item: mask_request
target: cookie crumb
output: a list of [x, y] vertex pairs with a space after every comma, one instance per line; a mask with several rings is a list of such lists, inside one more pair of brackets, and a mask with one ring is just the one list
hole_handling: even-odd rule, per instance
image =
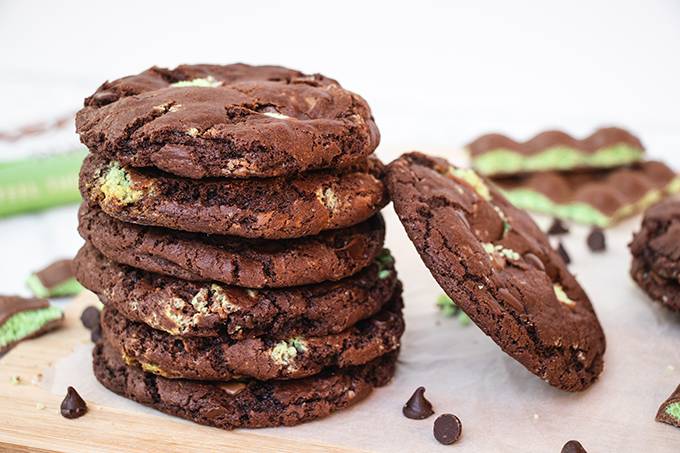
[[19, 385], [22, 383], [22, 379], [21, 377], [17, 375], [14, 375], [10, 377], [10, 383], [13, 385]]
[[43, 410], [47, 407], [42, 403], [38, 402], [37, 404], [36, 402], [36, 409], [39, 410]]

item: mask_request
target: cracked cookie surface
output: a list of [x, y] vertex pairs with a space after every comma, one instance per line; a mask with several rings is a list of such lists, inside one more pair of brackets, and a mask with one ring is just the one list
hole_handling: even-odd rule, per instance
[[602, 371], [605, 337], [590, 301], [563, 261], [551, 247], [546, 237], [526, 213], [512, 206], [492, 185], [472, 171], [451, 166], [446, 160], [409, 152], [389, 165], [386, 180], [396, 211], [408, 234], [435, 279], [458, 306], [507, 353], [524, 365], [527, 369], [552, 385], [564, 390], [577, 391], [589, 387]]
[[116, 263], [103, 256], [91, 244], [86, 244], [78, 253], [74, 261], [77, 278], [86, 287], [97, 294], [105, 305], [115, 309], [131, 320], [145, 323], [155, 329], [174, 335], [214, 337], [219, 335], [235, 339], [242, 339], [267, 334], [270, 338], [283, 339], [303, 334], [317, 336], [339, 333], [361, 320], [374, 315], [389, 301], [397, 285], [397, 276], [390, 254], [384, 253], [371, 265], [359, 273], [340, 281], [290, 288], [255, 290], [206, 282], [189, 282], [152, 273]]
[[173, 69], [153, 67], [139, 74], [104, 83], [94, 94], [86, 99], [84, 108], [77, 114], [76, 127], [82, 141], [92, 152], [134, 167], [155, 167], [176, 175], [194, 178], [217, 176], [242, 177], [266, 177], [292, 174], [313, 169], [345, 167], [356, 163], [372, 153], [378, 145], [380, 137], [369, 107], [361, 97], [342, 88], [336, 81], [318, 74], [309, 75], [282, 67], [235, 65], [183, 65]]
[[239, 179], [215, 178], [199, 180], [178, 177], [152, 169], [134, 169], [92, 154], [85, 159], [80, 175], [80, 191], [88, 204], [98, 206], [107, 214], [122, 221], [186, 231], [236, 236], [249, 238], [282, 239], [314, 235], [322, 231], [350, 227], [369, 219], [388, 203], [388, 198], [382, 179], [384, 168], [378, 159], [373, 157], [343, 171], [317, 171], [290, 177]]
[[380, 213], [356, 226], [343, 229], [325, 231], [316, 236], [280, 241], [257, 240], [184, 232], [123, 222], [109, 216], [98, 208], [83, 204], [79, 212], [79, 231], [82, 237], [93, 244], [98, 250], [114, 261], [141, 269], [192, 281], [214, 281], [248, 288], [279, 287], [289, 287], [338, 280], [354, 274], [369, 265], [382, 250], [385, 232], [384, 222]]
[[140, 368], [127, 366], [113, 349], [105, 343], [98, 343], [93, 352], [94, 375], [105, 387], [125, 397], [168, 414], [187, 419], [200, 424], [226, 429], [289, 426], [324, 417], [363, 399], [375, 388], [386, 385], [395, 373], [396, 352], [381, 357], [365, 365], [339, 370], [327, 370], [318, 375], [300, 380], [260, 382], [255, 381], [216, 383], [168, 379], [149, 373], [144, 373]]
[[144, 371], [170, 378], [182, 378], [198, 380], [223, 381], [247, 377], [259, 380], [286, 379], [296, 379], [314, 375], [329, 367], [343, 368], [365, 364], [379, 357], [398, 349], [404, 326], [401, 310], [402, 306], [400, 287], [390, 301], [379, 313], [356, 324], [341, 333], [317, 337], [300, 335], [281, 340], [266, 337], [248, 338], [236, 341], [222, 336], [204, 337], [174, 336], [151, 328], [145, 324], [128, 320], [114, 309], [104, 306], [101, 317], [102, 338], [115, 349], [128, 364], [139, 364]]

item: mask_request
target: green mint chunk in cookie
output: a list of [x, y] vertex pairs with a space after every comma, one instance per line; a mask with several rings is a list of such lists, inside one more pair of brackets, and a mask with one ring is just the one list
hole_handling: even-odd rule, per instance
[[394, 263], [394, 259], [388, 249], [383, 249], [381, 253], [376, 257], [376, 262], [378, 265], [378, 275], [379, 279], [383, 280], [389, 278], [392, 273], [391, 268]]
[[71, 260], [65, 259], [54, 262], [45, 268], [30, 275], [25, 283], [35, 296], [40, 298], [73, 296], [81, 292], [83, 288], [74, 276]]
[[60, 326], [63, 320], [63, 313], [61, 309], [49, 305], [48, 301], [44, 299], [28, 299], [15, 296], [0, 296], [0, 353], [4, 353], [19, 342], [39, 335]]
[[507, 259], [514, 260], [519, 260], [521, 256], [517, 252], [511, 249], [505, 248], [500, 245], [496, 245], [489, 243], [482, 244], [485, 251], [490, 255], [496, 254], [502, 256]]
[[119, 162], [113, 161], [106, 172], [100, 180], [100, 190], [104, 195], [106, 200], [113, 200], [123, 205], [127, 205], [137, 202], [143, 196], [144, 192], [133, 187], [133, 183], [128, 172], [120, 166]]
[[173, 87], [204, 87], [213, 88], [217, 87], [222, 86], [223, 83], [211, 76], [208, 76], [204, 78], [197, 78], [190, 80], [176, 82], [170, 85]]
[[290, 365], [295, 358], [300, 353], [304, 353], [307, 349], [306, 342], [300, 337], [287, 340], [284, 340], [276, 344], [271, 351], [271, 356], [275, 363], [281, 364], [286, 366]]
[[490, 190], [484, 181], [474, 170], [454, 167], [449, 167], [449, 174], [455, 178], [464, 181], [474, 189], [477, 194], [485, 200], [489, 201], [491, 198]]
[[566, 293], [561, 285], [556, 283], [553, 287], [554, 289], [555, 295], [559, 301], [565, 304], [570, 306], [574, 306], [576, 302], [569, 298], [569, 297]]

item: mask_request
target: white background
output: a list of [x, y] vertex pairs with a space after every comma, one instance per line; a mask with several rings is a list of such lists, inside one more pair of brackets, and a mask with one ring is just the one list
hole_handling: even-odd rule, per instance
[[[140, 71], [152, 65], [172, 66], [185, 62], [246, 62], [256, 64], [274, 63], [332, 76], [370, 101], [383, 138], [378, 154], [387, 160], [408, 149], [433, 150], [440, 153], [455, 149], [485, 132], [499, 130], [522, 140], [547, 127], [560, 127], [581, 136], [606, 123], [627, 126], [641, 136], [651, 155], [680, 163], [680, 0], [620, 1], [460, 1], [376, 2], [345, 0], [338, 2], [306, 1], [271, 1], [237, 2], [192, 0], [174, 1], [4, 1], [0, 3], [0, 130], [75, 109], [101, 82]], [[55, 256], [72, 254], [78, 246], [72, 209], [60, 212], [0, 221], [0, 248], [6, 258], [0, 265], [0, 291], [22, 292], [24, 275]]]
[[[366, 98], [372, 107], [383, 138], [378, 154], [387, 161], [409, 148], [448, 154], [482, 133], [499, 130], [522, 140], [545, 128], [558, 127], [581, 136], [604, 124], [624, 125], [640, 135], [650, 154], [680, 167], [680, 1], [454, 1], [448, 2], [289, 1], [211, 2], [194, 0], [174, 1], [0, 1], [0, 131], [79, 108], [83, 98], [105, 80], [136, 73], [152, 65], [169, 66], [191, 62], [277, 64], [329, 75]], [[0, 293], [26, 293], [22, 283], [29, 272], [60, 256], [73, 256], [81, 242], [76, 232], [75, 207], [0, 220]], [[420, 274], [411, 276], [410, 287], [437, 294], [423, 269]], [[587, 291], [602, 300], [610, 291], [594, 285], [598, 278], [584, 278]], [[617, 241], [616, 262], [628, 259], [624, 248], [630, 224]], [[587, 258], [574, 266], [583, 275], [603, 266]], [[390, 242], [403, 236], [393, 214], [389, 212]], [[626, 264], [618, 263], [620, 277], [608, 277], [609, 284], [630, 283], [623, 275]], [[582, 233], [570, 239], [572, 249], [582, 247]], [[618, 301], [645, 311], [644, 301]], [[654, 400], [669, 392], [665, 389], [654, 389]], [[650, 307], [649, 318], [664, 314]], [[414, 259], [413, 252], [396, 259]], [[610, 360], [616, 357], [616, 346], [611, 348]]]

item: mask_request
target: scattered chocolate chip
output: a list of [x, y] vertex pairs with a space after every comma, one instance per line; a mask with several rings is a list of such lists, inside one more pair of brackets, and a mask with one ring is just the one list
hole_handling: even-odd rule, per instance
[[434, 423], [433, 432], [435, 439], [441, 443], [441, 444], [448, 445], [455, 443], [460, 438], [462, 431], [462, 425], [459, 419], [455, 415], [449, 414], [443, 414], [436, 419]]
[[97, 307], [93, 306], [89, 306], [85, 308], [80, 317], [83, 326], [89, 330], [92, 330], [99, 325], [100, 321], [100, 311]]
[[557, 251], [562, 258], [564, 260], [565, 264], [570, 264], [571, 260], [569, 255], [562, 243], [561, 240], [558, 244]]
[[587, 244], [590, 250], [594, 252], [601, 252], [606, 250], [606, 242], [604, 233], [602, 229], [598, 228], [593, 228], [587, 238]]
[[569, 440], [563, 447], [561, 451], [561, 453], [587, 453], [585, 449], [583, 447], [579, 442], [574, 440]]
[[425, 389], [423, 386], [417, 388], [413, 394], [404, 406], [402, 411], [404, 416], [408, 418], [417, 420], [424, 419], [432, 415], [434, 412], [432, 408], [432, 404], [424, 397]]
[[549, 228], [547, 232], [548, 235], [561, 235], [569, 233], [569, 228], [560, 220], [562, 219], [554, 218], [552, 224]]
[[61, 404], [60, 410], [63, 417], [70, 419], [78, 418], [84, 415], [87, 411], [87, 406], [85, 402], [73, 387], [69, 386], [65, 397]]
[[90, 337], [92, 342], [95, 343], [99, 341], [102, 337], [101, 327], [98, 323], [91, 331], [91, 335]]

